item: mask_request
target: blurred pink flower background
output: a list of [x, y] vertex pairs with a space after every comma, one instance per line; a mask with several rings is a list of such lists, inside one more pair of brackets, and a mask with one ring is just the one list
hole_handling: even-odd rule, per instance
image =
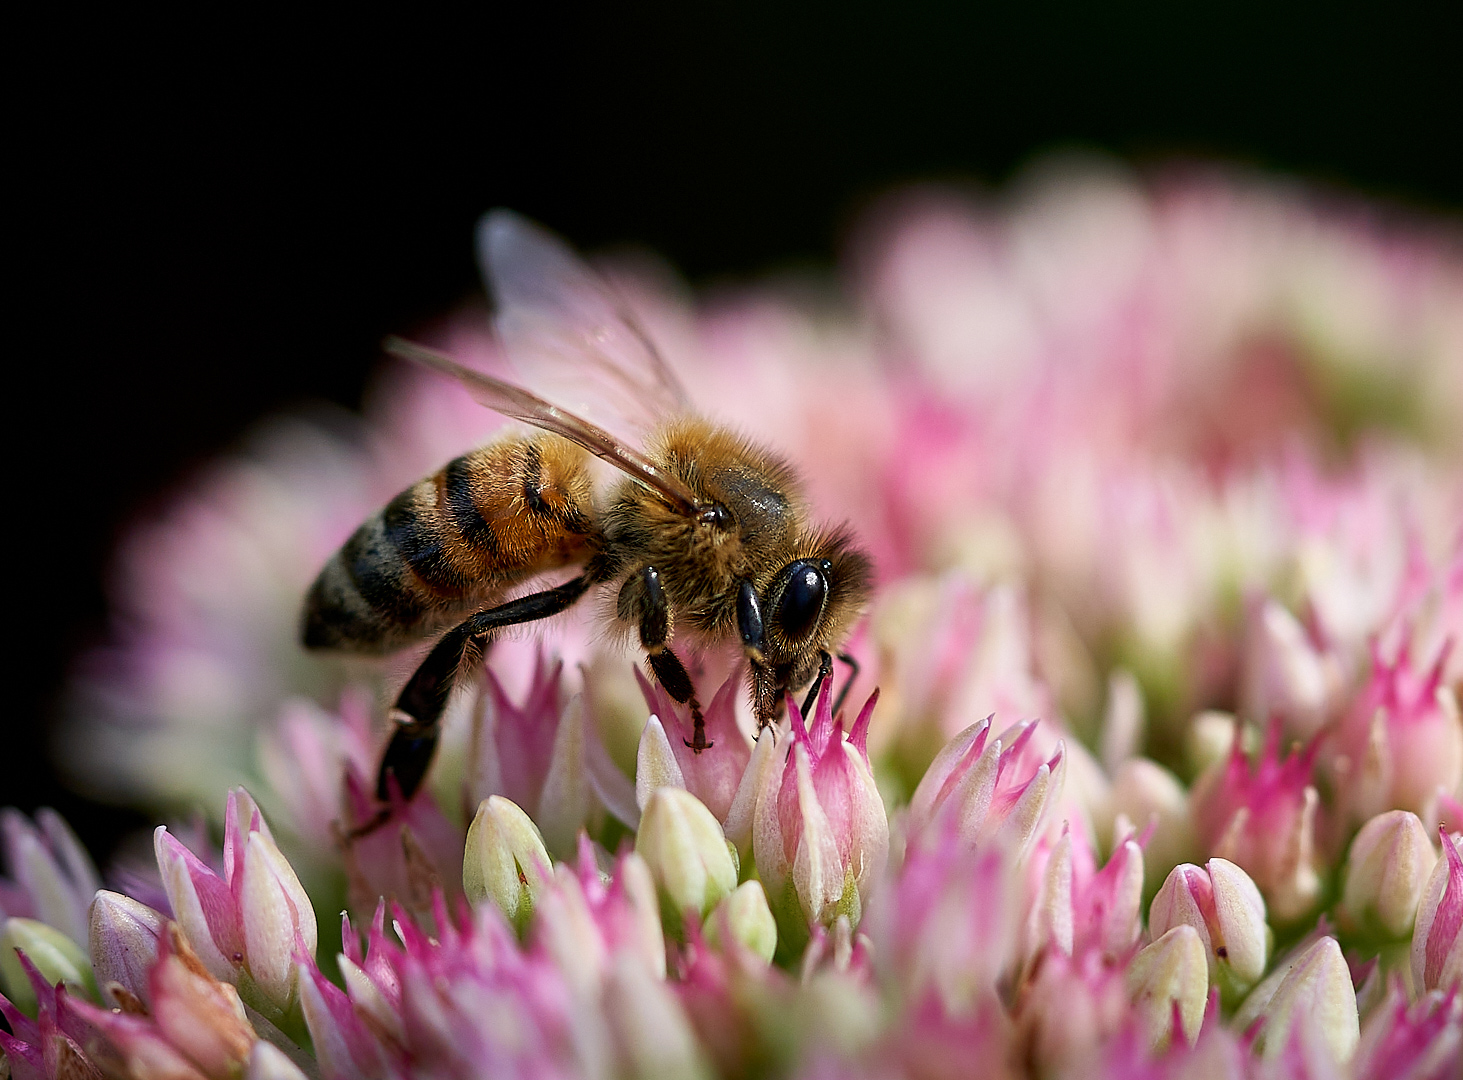
[[[365, 841], [345, 835], [367, 818], [387, 706], [420, 653], [374, 663], [307, 656], [296, 642], [301, 597], [319, 568], [362, 519], [402, 488], [503, 426], [453, 384], [415, 370], [384, 368], [361, 418], [279, 422], [203, 474], [119, 552], [113, 642], [84, 660], [61, 761], [86, 789], [161, 814], [204, 810], [224, 842], [159, 833], [160, 886], [92, 905], [97, 877], [59, 819], [7, 819], [3, 983], [13, 1035], [0, 1037], [13, 1076], [54, 1076], [68, 1060], [113, 1074], [238, 1076], [700, 1075], [879, 1076], [1010, 1076], [1456, 1076], [1463, 1039], [1463, 720], [1463, 250], [1454, 224], [1410, 221], [1261, 177], [1205, 171], [1141, 179], [1102, 161], [1046, 163], [997, 201], [923, 188], [890, 196], [867, 217], [837, 281], [765, 282], [693, 298], [657, 263], [608, 266], [705, 412], [783, 450], [801, 467], [819, 516], [852, 521], [877, 564], [876, 598], [849, 645], [860, 666], [844, 716], [819, 703], [755, 743], [732, 657], [707, 656], [695, 672], [714, 748], [685, 752], [689, 720], [601, 633], [593, 606], [493, 645], [481, 687], [455, 701], [428, 788]], [[500, 365], [484, 311], [453, 314], [423, 336], [473, 366]], [[340, 940], [329, 915], [350, 908]]]

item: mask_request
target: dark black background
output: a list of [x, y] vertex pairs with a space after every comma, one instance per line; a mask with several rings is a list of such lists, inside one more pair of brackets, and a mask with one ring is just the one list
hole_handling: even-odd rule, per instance
[[474, 16], [282, 15], [83, 18], [79, 13], [11, 29], [8, 158], [11, 281], [10, 504], [12, 646], [0, 802], [58, 804], [100, 850], [135, 820], [60, 789], [39, 761], [72, 654], [104, 631], [106, 555], [125, 522], [158, 502], [198, 459], [228, 446], [255, 417], [291, 403], [318, 398], [355, 406], [384, 333], [406, 330], [474, 289], [470, 227], [485, 207], [511, 204], [588, 246], [627, 241], [656, 248], [698, 283], [794, 261], [832, 262], [844, 226], [870, 196], [903, 179], [962, 177], [997, 185], [1039, 150], [1070, 144], [1112, 151], [1142, 166], [1174, 158], [1223, 159], [1300, 174], [1429, 213], [1463, 206], [1457, 4], [1231, 3], [686, 4], [559, 6], [531, 16], [488, 8]]

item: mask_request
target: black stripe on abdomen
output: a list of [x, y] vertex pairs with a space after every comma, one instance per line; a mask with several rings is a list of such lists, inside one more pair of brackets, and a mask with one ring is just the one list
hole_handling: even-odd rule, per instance
[[443, 497], [448, 515], [464, 541], [473, 547], [495, 557], [498, 550], [497, 537], [491, 526], [483, 517], [473, 496], [473, 469], [467, 457], [463, 456], [453, 460], [444, 471]]
[[352, 583], [366, 604], [378, 614], [404, 627], [416, 624], [425, 613], [425, 607], [405, 580], [403, 561], [395, 547], [387, 537], [381, 518], [378, 514], [360, 527], [341, 549], [340, 557]]
[[416, 487], [397, 496], [383, 511], [384, 536], [398, 553], [401, 560], [429, 587], [450, 594], [460, 594], [469, 584], [467, 577], [451, 561], [447, 540], [441, 535], [438, 523], [418, 513], [415, 504]]

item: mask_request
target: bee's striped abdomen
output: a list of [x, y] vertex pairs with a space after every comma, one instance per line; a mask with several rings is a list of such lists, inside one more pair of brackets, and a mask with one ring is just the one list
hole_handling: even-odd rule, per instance
[[599, 541], [585, 452], [554, 435], [504, 440], [455, 459], [442, 470], [407, 489], [361, 525], [315, 580], [306, 601], [304, 639], [307, 647], [382, 652], [396, 649], [484, 607], [502, 589], [547, 570], [586, 558]]

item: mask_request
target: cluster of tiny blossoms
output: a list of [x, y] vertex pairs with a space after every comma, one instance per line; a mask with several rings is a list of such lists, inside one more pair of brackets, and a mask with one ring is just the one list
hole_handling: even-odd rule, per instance
[[[362, 518], [408, 483], [494, 433], [499, 423], [447, 383], [392, 368], [362, 421], [283, 422], [207, 474], [120, 553], [117, 633], [81, 670], [65, 764], [91, 790], [165, 813], [203, 812], [192, 826], [159, 826], [149, 859], [124, 858], [104, 882], [63, 820], [49, 812], [1, 817], [0, 1052], [11, 1077], [334, 1078], [560, 1076], [1447, 1078], [1463, 1071], [1463, 254], [1448, 235], [1254, 180], [1192, 175], [1148, 183], [1093, 166], [1046, 169], [998, 205], [927, 191], [903, 194], [875, 213], [849, 255], [842, 307], [814, 289], [754, 288], [689, 305], [643, 264], [620, 282], [698, 401], [797, 462], [819, 515], [851, 520], [878, 566], [873, 605], [818, 697], [754, 739], [736, 650], [690, 657], [710, 749], [692, 750], [692, 720], [605, 633], [593, 603], [543, 630], [495, 642], [476, 682], [455, 697], [428, 784], [376, 829], [375, 773], [390, 701], [419, 654], [381, 664], [307, 656], [296, 643], [300, 601], [313, 574]], [[435, 342], [473, 364], [497, 362], [480, 313], [439, 326]]]

